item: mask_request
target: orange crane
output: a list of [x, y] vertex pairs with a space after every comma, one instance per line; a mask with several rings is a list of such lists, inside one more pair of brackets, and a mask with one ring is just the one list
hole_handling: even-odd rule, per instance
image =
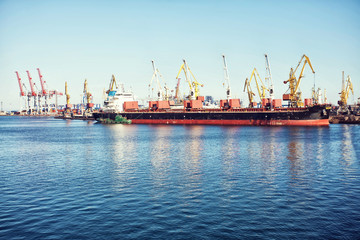
[[30, 73], [27, 69], [26, 73], [27, 72], [28, 77], [30, 85], [31, 93], [32, 98], [33, 96], [34, 102], [34, 109], [32, 110], [37, 110], [37, 105], [36, 100], [38, 96], [38, 95], [34, 88], [35, 84], [35, 82], [34, 84], [30, 75]]
[[[28, 112], [30, 108], [30, 105], [31, 97], [30, 93], [28, 93], [27, 89], [24, 83], [21, 82], [21, 79], [18, 72], [16, 70], [15, 72], [17, 76], [18, 81], [20, 90], [20, 97], [24, 97], [27, 96], [27, 102], [28, 102], [27, 107], [25, 103], [25, 105], [27, 110], [26, 111]], [[25, 88], [25, 92], [24, 90]]]
[[49, 94], [46, 88], [45, 87], [45, 83], [46, 83], [43, 79], [43, 77], [41, 73], [39, 68], [37, 68], [38, 73], [41, 85], [42, 90], [41, 92], [41, 96], [44, 97], [45, 106], [43, 107], [45, 107], [45, 111], [48, 112], [48, 106], [47, 99]]

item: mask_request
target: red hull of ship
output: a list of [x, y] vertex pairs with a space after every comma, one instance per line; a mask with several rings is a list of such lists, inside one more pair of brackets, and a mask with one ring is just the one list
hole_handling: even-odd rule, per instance
[[237, 125], [270, 126], [329, 126], [329, 119], [322, 119], [300, 120], [192, 120], [170, 119], [132, 119], [132, 123], [137, 124], [162, 124], [185, 125]]

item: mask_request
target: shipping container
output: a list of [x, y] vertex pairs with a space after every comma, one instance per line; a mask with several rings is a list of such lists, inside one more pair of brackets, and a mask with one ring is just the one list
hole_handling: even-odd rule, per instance
[[307, 106], [312, 106], [313, 104], [313, 99], [309, 98], [305, 98], [307, 99], [304, 99], [304, 105]]
[[125, 102], [124, 102], [123, 106], [124, 110], [130, 110], [130, 109], [134, 110], [139, 108], [138, 106], [138, 102], [136, 101], [127, 101]]
[[198, 95], [197, 100], [202, 100], [200, 101], [204, 102], [205, 98], [204, 96], [199, 96]]
[[241, 106], [240, 103], [240, 99], [229, 99], [229, 104], [231, 108], [239, 108]]
[[229, 104], [227, 100], [220, 100], [220, 108], [229, 108]]
[[274, 108], [277, 108], [282, 107], [282, 100], [280, 99], [273, 99], [272, 104]]
[[202, 101], [200, 100], [190, 100], [190, 107], [193, 108], [202, 108], [203, 104], [202, 106]]
[[283, 94], [283, 100], [285, 101], [286, 100], [290, 100], [290, 94]]

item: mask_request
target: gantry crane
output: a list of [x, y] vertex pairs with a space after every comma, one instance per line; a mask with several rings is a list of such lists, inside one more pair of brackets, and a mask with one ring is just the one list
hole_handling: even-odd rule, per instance
[[45, 101], [45, 111], [48, 112], [48, 105], [47, 101], [49, 94], [49, 93], [45, 86], [46, 82], [43, 79], [43, 77], [41, 73], [39, 68], [37, 68], [37, 69], [39, 76], [40, 81], [42, 90], [41, 92], [41, 96], [44, 97]]
[[[304, 69], [307, 63], [309, 65], [314, 75], [315, 73], [309, 58], [304, 54], [301, 58], [297, 66], [294, 71], [293, 68], [291, 68], [288, 80], [284, 81], [284, 85], [285, 84], [289, 83], [290, 94], [289, 95], [289, 99], [283, 99], [285, 100], [289, 100], [289, 103], [290, 107], [302, 107], [303, 103], [301, 97], [301, 92], [297, 90], [299, 90], [299, 85], [303, 76]], [[296, 78], [295, 74], [302, 62], [303, 62], [303, 65], [300, 74], [298, 78]]]
[[[200, 96], [200, 91], [199, 86], [203, 87], [204, 85], [199, 83], [194, 76], [187, 64], [185, 60], [183, 60], [183, 64], [181, 66], [177, 76], [176, 78], [177, 80], [180, 74], [182, 70], [183, 71], [184, 71], [185, 78], [189, 85], [189, 88], [190, 90], [188, 98], [191, 100], [193, 100], [197, 99], [198, 96]], [[190, 77], [190, 76], [192, 76], [192, 81]]]
[[[34, 105], [34, 109], [32, 109], [36, 111], [38, 107], [37, 106], [37, 102], [36, 102], [38, 95], [37, 91], [36, 93], [34, 86], [35, 88], [35, 82], [34, 84], [30, 75], [30, 73], [28, 70], [26, 71], [28, 76], [31, 92], [31, 96], [33, 97]], [[30, 111], [31, 112], [32, 112], [31, 108]]]
[[[153, 75], [149, 84], [149, 92], [151, 88], [152, 92], [154, 88], [151, 86], [155, 78], [156, 84], [155, 82], [157, 89], [157, 97], [159, 101], [164, 100], [164, 92], [162, 90], [160, 82], [159, 75], [161, 78], [161, 75], [159, 71], [155, 66], [154, 60], [152, 60], [153, 72], [154, 70]], [[168, 95], [166, 98], [167, 98], [166, 100], [168, 100]]]
[[224, 81], [223, 85], [225, 86], [225, 84], [227, 85], [226, 88], [226, 93], [227, 99], [228, 101], [231, 97], [231, 90], [229, 80], [229, 78], [227, 66], [225, 58], [225, 55], [222, 55], [223, 59], [224, 69]]
[[[19, 86], [20, 90], [20, 97], [25, 97], [26, 95], [27, 99], [27, 103], [28, 101], [27, 107], [25, 102], [26, 110], [28, 112], [30, 108], [31, 94], [32, 93], [28, 93], [27, 89], [24, 83], [22, 83], [21, 79], [18, 72], [16, 70], [15, 73], [16, 73]], [[25, 92], [24, 90], [25, 88]]]
[[347, 77], [345, 81], [344, 78], [344, 72], [342, 72], [342, 89], [340, 93], [340, 101], [338, 101], [338, 103], [340, 107], [340, 111], [348, 111], [347, 104], [349, 103], [347, 103], [350, 91], [354, 96], [353, 85], [351, 79], [349, 75]]

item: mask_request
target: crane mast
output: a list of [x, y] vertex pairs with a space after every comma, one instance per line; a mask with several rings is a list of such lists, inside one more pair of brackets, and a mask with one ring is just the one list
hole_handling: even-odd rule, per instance
[[45, 80], [44, 82], [43, 77], [41, 73], [39, 68], [37, 68], [37, 69], [39, 76], [40, 81], [42, 90], [41, 96], [43, 96], [45, 100], [45, 110], [47, 113], [48, 109], [48, 105], [47, 100], [49, 94], [45, 86]]
[[105, 92], [108, 94], [112, 91], [114, 91], [114, 87], [116, 87], [116, 89], [118, 89], [118, 85], [117, 83], [114, 75], [113, 74], [110, 82], [109, 87], [109, 89]]
[[[260, 76], [256, 68], [254, 68], [250, 77], [250, 80], [248, 82], [249, 86], [251, 82], [254, 77], [255, 81], [258, 92], [260, 99], [261, 102], [265, 97], [265, 91], [268, 91], [260, 77]], [[258, 79], [260, 80], [261, 85], [259, 84]]]
[[178, 102], [182, 101], [181, 100], [179, 94], [180, 96], [180, 90], [179, 92], [181, 78], [178, 78], [177, 81], [176, 89], [175, 94], [175, 98], [177, 101]]
[[28, 92], [26, 87], [24, 83], [21, 82], [21, 79], [18, 72], [16, 71], [15, 71], [19, 85], [20, 91], [20, 97], [24, 97], [27, 96], [27, 104], [26, 106], [26, 101], [25, 99], [25, 104], [26, 112], [28, 112], [30, 108], [31, 94], [29, 93]]
[[[285, 100], [289, 100], [290, 102], [290, 106], [293, 107], [299, 107], [303, 106], [302, 100], [301, 97], [301, 93], [302, 92], [298, 91], [300, 82], [303, 77], [303, 73], [306, 65], [307, 63], [309, 65], [314, 75], [315, 73], [309, 58], [304, 54], [301, 58], [296, 68], [295, 69], [291, 68], [288, 80], [284, 81], [284, 85], [285, 84], [289, 83], [290, 94], [289, 95], [289, 99], [283, 99]], [[296, 78], [295, 74], [302, 62], [303, 62], [303, 66], [302, 66], [300, 74], [298, 78]]]
[[254, 97], [255, 95], [252, 90], [250, 84], [250, 82], [248, 78], [247, 77], [245, 83], [244, 87], [244, 90], [243, 90], [245, 93], [245, 89], [248, 95], [249, 103], [249, 107], [250, 107], [254, 106], [252, 105], [254, 101]]
[[151, 88], [152, 83], [154, 80], [155, 78], [157, 89], [157, 97], [159, 101], [163, 100], [164, 94], [161, 88], [160, 79], [159, 81], [159, 76], [160, 72], [159, 71], [155, 66], [154, 60], [152, 60], [153, 71], [153, 75], [149, 85], [149, 88]]
[[231, 91], [230, 87], [229, 78], [227, 66], [226, 62], [225, 55], [222, 55], [223, 59], [224, 69], [224, 84], [227, 84], [226, 93], [226, 94], [228, 101], [231, 97]]
[[65, 90], [66, 102], [66, 106], [64, 114], [67, 113], [69, 113], [71, 110], [72, 105], [70, 103], [70, 96], [68, 92], [68, 88], [66, 80], [65, 82]]
[[347, 103], [350, 91], [354, 96], [353, 85], [351, 79], [349, 75], [347, 77], [345, 82], [344, 79], [344, 71], [343, 73], [342, 90], [340, 94], [340, 101], [337, 103], [339, 104], [341, 108], [347, 108]]
[[269, 55], [265, 54], [266, 73], [265, 81], [267, 81], [269, 85], [269, 92], [270, 102], [272, 105], [272, 100], [274, 97], [274, 90], [272, 78], [270, 64], [268, 57], [268, 56]]
[[[199, 83], [196, 79], [193, 73], [192, 73], [185, 60], [183, 60], [183, 64], [181, 66], [177, 76], [176, 78], [177, 80], [180, 74], [182, 70], [183, 71], [184, 71], [185, 78], [189, 85], [190, 92], [189, 93], [189, 97], [188, 95], [189, 100], [195, 100], [200, 95], [200, 91], [199, 86], [203, 87], [204, 85]], [[192, 76], [192, 80], [193, 79], [191, 82], [190, 76]]]
[[25, 96], [26, 95], [24, 91], [23, 90], [23, 86], [21, 80], [21, 79], [18, 72], [16, 70], [15, 72], [17, 76], [18, 81], [20, 90], [20, 96]]
[[84, 84], [84, 92], [83, 90], [84, 97], [86, 100], [86, 112], [90, 112], [92, 111], [93, 103], [91, 102], [91, 98], [92, 96], [90, 92], [88, 90], [88, 86], [87, 79], [85, 79]]
[[[34, 105], [34, 109], [32, 110], [36, 110], [37, 108], [36, 97], [37, 99], [37, 93], [35, 92], [34, 85], [36, 84], [34, 84], [30, 75], [30, 73], [28, 70], [26, 71], [28, 76], [31, 92], [31, 96], [33, 97]], [[32, 112], [31, 109], [30, 112]]]

